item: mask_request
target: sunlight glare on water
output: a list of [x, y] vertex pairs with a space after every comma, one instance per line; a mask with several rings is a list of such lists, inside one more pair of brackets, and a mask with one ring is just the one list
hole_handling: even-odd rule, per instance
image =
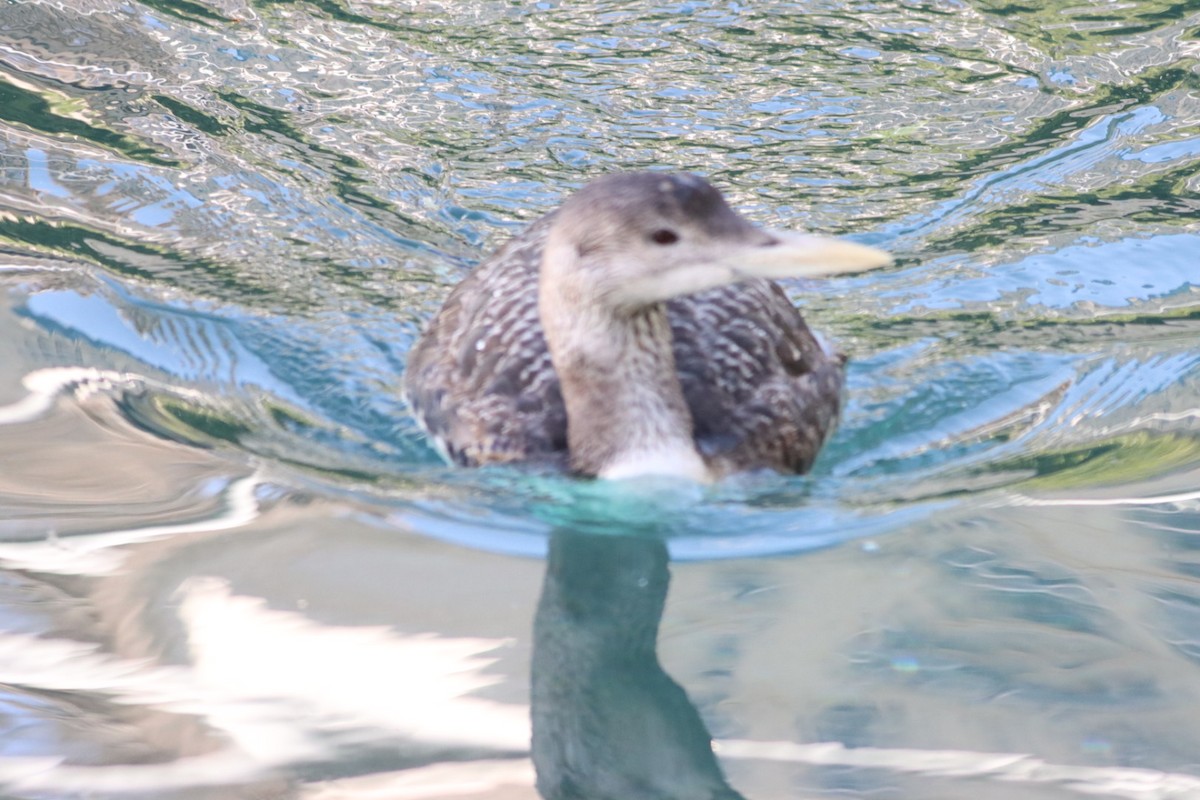
[[[535, 798], [529, 727], [590, 722], [596, 775], [646, 768], [683, 797], [712, 776], [700, 755], [671, 752], [672, 742], [711, 732], [727, 782], [748, 799], [818, 796], [1200, 798], [1200, 586], [1200, 12], [1188, 3], [1047, 2], [553, 4], [97, 0], [85, 6], [35, 0], [0, 8], [0, 788], [13, 798]], [[616, 486], [508, 469], [456, 470], [440, 463], [399, 396], [407, 349], [454, 283], [487, 253], [597, 174], [646, 168], [701, 172], [758, 223], [849, 236], [894, 252], [893, 269], [787, 287], [808, 320], [851, 356], [843, 422], [809, 477], [738, 476], [715, 486]], [[650, 713], [661, 734], [645, 747], [607, 709]], [[656, 631], [663, 668], [688, 692], [683, 706], [655, 661], [621, 637]], [[533, 752], [545, 790], [548, 755]]]

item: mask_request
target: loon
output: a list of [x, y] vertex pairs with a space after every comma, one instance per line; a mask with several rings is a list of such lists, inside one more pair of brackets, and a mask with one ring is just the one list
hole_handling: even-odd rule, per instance
[[465, 466], [512, 462], [539, 464], [608, 480], [664, 474], [705, 482], [733, 473], [765, 469], [798, 473], [808, 470], [839, 414], [845, 357], [821, 344], [774, 279], [854, 272], [889, 265], [891, 256], [877, 249], [834, 238], [759, 228], [734, 211], [712, 185], [696, 175], [637, 171], [596, 178], [494, 253], [458, 284], [408, 355], [404, 393], [419, 423], [446, 460]]

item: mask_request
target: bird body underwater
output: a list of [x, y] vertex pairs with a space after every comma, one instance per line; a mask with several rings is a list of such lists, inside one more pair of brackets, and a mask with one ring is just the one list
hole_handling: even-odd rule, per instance
[[646, 172], [613, 174], [593, 181], [485, 260], [453, 290], [409, 355], [404, 391], [416, 417], [442, 455], [456, 464], [532, 463], [608, 479], [669, 475], [704, 481], [751, 469], [806, 472], [838, 418], [845, 358], [820, 343], [774, 279], [854, 272], [891, 264], [890, 256], [880, 250], [833, 238], [758, 228], [737, 214], [711, 184], [694, 175]]

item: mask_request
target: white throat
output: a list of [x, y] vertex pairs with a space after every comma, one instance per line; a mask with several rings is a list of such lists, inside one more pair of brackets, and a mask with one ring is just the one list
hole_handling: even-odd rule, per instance
[[700, 482], [710, 482], [713, 476], [694, 447], [678, 443], [663, 442], [655, 446], [623, 452], [601, 470], [598, 477], [610, 480], [619, 480], [650, 476], [673, 477]]
[[706, 483], [713, 477], [694, 445], [692, 418], [680, 385], [672, 350], [672, 336], [665, 306], [642, 299], [631, 309], [620, 308], [620, 299], [608, 291], [609, 284], [595, 279], [597, 273], [613, 267], [600, 261], [580, 264], [574, 244], [552, 231], [544, 250], [539, 283], [539, 313], [551, 358], [558, 376], [567, 413], [567, 429], [571, 468], [604, 479], [634, 479], [645, 476], [668, 476]]

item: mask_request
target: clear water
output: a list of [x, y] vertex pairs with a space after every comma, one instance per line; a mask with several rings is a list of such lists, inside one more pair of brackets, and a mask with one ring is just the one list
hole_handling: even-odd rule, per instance
[[[1200, 137], [1200, 10], [1194, 2], [998, 2], [572, 4], [51, 0], [0, 4], [0, 796], [19, 798], [535, 798], [529, 710], [581, 747], [583, 780], [656, 778], [687, 798], [700, 797], [710, 732], [729, 783], [746, 797], [1200, 798]], [[745, 213], [764, 223], [851, 235], [893, 250], [899, 265], [885, 272], [791, 287], [812, 322], [852, 355], [844, 423], [811, 477], [744, 477], [710, 489], [621, 489], [505, 470], [449, 470], [418, 435], [397, 393], [406, 351], [421, 324], [478, 258], [593, 174], [654, 165], [708, 174]], [[690, 699], [682, 706], [651, 654], [623, 650], [630, 632], [653, 633], [666, 576], [657, 540], [670, 548], [672, 583], [658, 638], [658, 658]], [[530, 696], [530, 669], [558, 693]]]

